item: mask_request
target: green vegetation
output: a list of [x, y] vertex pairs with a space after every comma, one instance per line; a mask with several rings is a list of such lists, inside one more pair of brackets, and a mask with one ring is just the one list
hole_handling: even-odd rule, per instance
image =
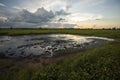
[[119, 34], [120, 36], [120, 30], [93, 30], [85, 29], [87, 30], [75, 29], [1, 29], [0, 31], [0, 35], [20, 35], [35, 34], [51, 34], [56, 33], [60, 34], [58, 33], [63, 34], [76, 34], [80, 35], [78, 34], [83, 35], [87, 35], [98, 36], [109, 37], [116, 38], [120, 38]]
[[54, 64], [48, 65], [43, 68], [42, 67], [32, 68], [23, 67], [18, 64], [14, 63], [11, 59], [0, 59], [0, 80], [118, 80], [120, 79], [119, 74], [120, 76], [120, 30], [74, 30], [70, 29], [64, 30], [61, 29], [61, 30], [50, 29], [46, 30], [45, 29], [41, 30], [23, 30], [17, 29], [19, 30], [0, 30], [0, 34], [16, 35], [27, 34], [32, 33], [32, 34], [55, 33], [67, 33], [84, 35], [101, 36], [114, 38], [116, 40], [112, 42], [110, 42], [102, 46], [97, 47], [93, 49], [90, 49], [84, 52], [82, 53], [84, 54], [78, 54], [78, 55], [71, 58], [63, 59]]

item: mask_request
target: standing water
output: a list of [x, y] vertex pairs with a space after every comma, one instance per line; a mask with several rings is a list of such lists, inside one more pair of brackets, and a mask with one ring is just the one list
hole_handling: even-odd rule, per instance
[[25, 57], [34, 56], [43, 55], [47, 57], [49, 57], [53, 56], [57, 54], [63, 53], [63, 51], [68, 50], [72, 50], [76, 51], [74, 50], [85, 49], [91, 47], [92, 47], [105, 43], [109, 41], [113, 41], [113, 39], [105, 38], [101, 37], [85, 36], [74, 35], [64, 34], [51, 34], [49, 35], [32, 35], [16, 36], [0, 36], [0, 57], [14, 57], [12, 58], [17, 57]]

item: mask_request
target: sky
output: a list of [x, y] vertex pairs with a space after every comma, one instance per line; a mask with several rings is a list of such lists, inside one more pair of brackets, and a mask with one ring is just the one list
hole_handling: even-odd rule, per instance
[[[48, 23], [48, 19], [49, 18], [49, 21], [49, 22], [54, 23], [64, 23], [71, 24], [75, 24], [77, 25], [73, 27], [76, 28], [103, 28], [116, 27], [120, 27], [120, 0], [0, 0], [0, 7], [3, 7], [3, 6], [9, 8], [9, 9], [5, 10], [6, 8], [5, 9], [3, 8], [0, 10], [0, 15], [1, 19], [4, 19], [6, 15], [8, 16], [7, 17], [11, 16], [9, 15], [2, 12], [8, 11], [12, 13], [16, 13], [14, 12], [13, 12], [16, 8], [16, 12], [23, 9], [24, 9], [28, 11], [32, 14], [37, 14], [35, 13], [39, 10], [38, 9], [43, 7], [45, 12], [45, 10], [49, 12], [50, 11], [52, 11], [54, 13], [54, 17], [50, 17], [50, 13], [49, 13], [45, 15], [47, 15], [49, 14], [49, 16], [47, 16], [45, 18], [44, 22]], [[22, 20], [28, 22], [28, 19], [32, 19], [30, 18], [28, 18], [27, 21], [26, 20]], [[43, 12], [44, 11], [39, 11], [39, 14]], [[35, 22], [33, 21], [29, 21], [29, 24], [31, 22]], [[28, 15], [31, 17], [30, 14]], [[39, 19], [34, 19], [37, 20]], [[37, 21], [38, 22], [41, 20]], [[9, 11], [10, 9], [11, 11]]]

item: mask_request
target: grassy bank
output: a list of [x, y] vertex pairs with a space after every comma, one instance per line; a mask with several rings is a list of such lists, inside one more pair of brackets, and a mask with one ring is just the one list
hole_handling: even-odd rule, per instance
[[62, 59], [62, 60], [57, 62], [57, 63], [45, 66], [44, 68], [39, 67], [35, 68], [29, 67], [31, 68], [20, 66], [20, 65], [13, 62], [12, 60], [8, 59], [0, 59], [0, 80], [119, 80], [120, 70], [120, 30], [74, 30], [68, 29], [70, 30], [57, 30], [51, 29], [53, 30], [0, 30], [0, 34], [14, 35], [29, 34], [29, 33], [36, 34], [40, 34], [47, 33], [45, 34], [56, 33], [67, 33], [85, 35], [99, 36], [115, 38], [115, 41], [109, 43], [102, 46], [87, 50], [88, 51], [83, 52], [83, 54], [78, 54], [78, 55], [71, 58]]
[[109, 37], [116, 38], [120, 38], [119, 34], [120, 36], [120, 30], [93, 30], [85, 29], [87, 30], [73, 29], [3, 29], [1, 30], [0, 31], [0, 35], [20, 35], [35, 34], [51, 34], [56, 33], [60, 34], [58, 33], [63, 34], [76, 34], [85, 35], [100, 36]]

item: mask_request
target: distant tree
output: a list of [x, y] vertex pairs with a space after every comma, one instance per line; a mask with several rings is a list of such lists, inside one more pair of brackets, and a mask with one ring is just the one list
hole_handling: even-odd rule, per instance
[[113, 27], [112, 30], [116, 30], [116, 27]]
[[13, 29], [12, 25], [11, 27], [10, 25], [10, 29]]
[[102, 30], [105, 30], [105, 28], [102, 28]]

